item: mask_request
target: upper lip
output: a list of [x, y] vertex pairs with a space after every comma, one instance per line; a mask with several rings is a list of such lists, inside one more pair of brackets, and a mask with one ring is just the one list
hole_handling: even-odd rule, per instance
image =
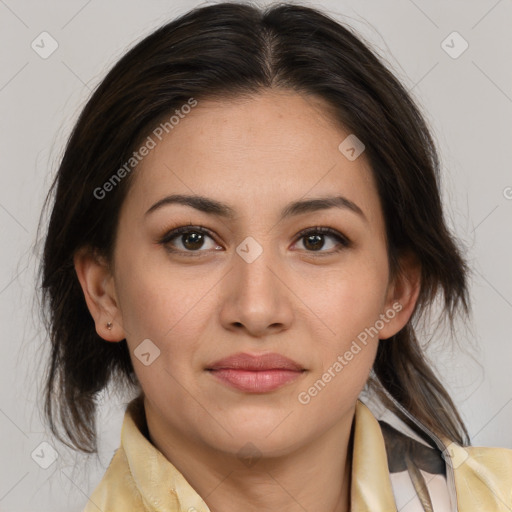
[[270, 353], [257, 355], [253, 355], [246, 353], [237, 353], [217, 361], [207, 367], [206, 370], [233, 369], [239, 369], [251, 371], [260, 371], [278, 369], [297, 371], [301, 371], [305, 369], [298, 363], [284, 356], [277, 353]]

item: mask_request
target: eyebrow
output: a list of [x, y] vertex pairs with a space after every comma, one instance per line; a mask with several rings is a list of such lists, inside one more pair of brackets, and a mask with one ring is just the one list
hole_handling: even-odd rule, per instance
[[[228, 205], [207, 197], [196, 195], [187, 195], [178, 194], [167, 196], [155, 203], [146, 211], [145, 216], [167, 205], [175, 204], [179, 204], [191, 207], [207, 214], [227, 219], [234, 219], [237, 211]], [[338, 195], [295, 201], [285, 206], [281, 212], [281, 220], [294, 216], [306, 213], [313, 212], [335, 208], [346, 209], [355, 213], [367, 222], [369, 222], [359, 206], [343, 196]]]

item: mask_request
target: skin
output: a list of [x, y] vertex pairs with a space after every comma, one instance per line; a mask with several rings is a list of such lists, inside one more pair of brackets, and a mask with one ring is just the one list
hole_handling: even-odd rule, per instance
[[[350, 510], [351, 431], [357, 398], [368, 377], [379, 344], [400, 330], [410, 318], [419, 292], [419, 267], [404, 257], [405, 273], [393, 281], [389, 278], [384, 218], [378, 194], [365, 154], [350, 162], [337, 148], [349, 133], [331, 119], [323, 100], [288, 91], [266, 91], [252, 97], [227, 101], [201, 101], [140, 163], [121, 211], [112, 268], [85, 249], [76, 254], [75, 267], [99, 335], [112, 343], [126, 338], [142, 390], [151, 441], [181, 472], [213, 512], [270, 510], [322, 512]], [[299, 379], [269, 393], [250, 394], [226, 386], [204, 369], [215, 361], [238, 352], [260, 353], [277, 352], [299, 362], [306, 370]], [[398, 301], [402, 308], [306, 406], [298, 401], [298, 394], [308, 390], [366, 328], [370, 327]], [[144, 215], [151, 206], [169, 194], [200, 194], [228, 204], [237, 212], [233, 219], [222, 219], [183, 205], [171, 204]], [[289, 202], [331, 195], [342, 195], [360, 207], [364, 217], [345, 207], [309, 212], [280, 220], [279, 213]], [[202, 251], [198, 257], [170, 253], [158, 240], [173, 228], [189, 224], [207, 227], [213, 235], [195, 246], [179, 235], [169, 245], [182, 253]], [[332, 227], [352, 243], [344, 248], [332, 235], [325, 235], [316, 252], [298, 232], [319, 226]], [[134, 350], [147, 337], [160, 349], [160, 356], [147, 367], [134, 356]], [[235, 250], [248, 235], [255, 239], [264, 252], [249, 264]], [[261, 457], [249, 468], [236, 454], [250, 441]]]

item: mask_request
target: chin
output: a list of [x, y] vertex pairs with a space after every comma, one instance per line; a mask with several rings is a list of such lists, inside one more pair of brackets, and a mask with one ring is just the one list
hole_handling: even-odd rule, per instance
[[250, 433], [237, 433], [228, 439], [224, 438], [222, 442], [216, 441], [214, 444], [215, 448], [237, 458], [248, 466], [250, 466], [251, 462], [262, 458], [267, 459], [285, 457], [303, 445], [307, 440], [292, 438], [290, 432], [286, 431], [284, 436], [270, 436], [266, 437], [266, 432], [259, 437], [255, 436]]
[[[208, 441], [218, 449], [238, 456], [242, 453], [254, 451], [260, 456], [271, 457], [278, 457], [287, 455], [296, 449], [309, 442], [309, 437], [313, 437], [313, 433], [310, 434], [301, 426], [284, 419], [288, 413], [276, 415], [254, 415], [249, 419], [243, 421], [237, 420], [229, 421], [225, 415], [222, 424], [229, 434], [222, 430], [221, 436], [217, 435], [215, 440], [212, 439]], [[289, 419], [293, 416], [292, 412]]]

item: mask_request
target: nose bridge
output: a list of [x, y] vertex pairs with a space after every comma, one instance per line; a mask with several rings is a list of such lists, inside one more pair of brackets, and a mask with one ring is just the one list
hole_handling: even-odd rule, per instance
[[227, 299], [224, 305], [224, 320], [231, 324], [243, 325], [246, 329], [254, 334], [264, 332], [267, 328], [278, 324], [282, 327], [288, 324], [291, 319], [291, 311], [289, 300], [286, 296], [287, 287], [283, 286], [279, 279], [280, 265], [277, 249], [273, 246], [272, 237], [268, 236], [260, 236], [258, 241], [255, 236], [246, 236], [236, 248], [231, 275], [231, 281]]
[[247, 236], [236, 248], [235, 268], [236, 278], [245, 289], [250, 291], [254, 288], [259, 289], [263, 286], [271, 289], [275, 288], [276, 277], [274, 268], [277, 263], [276, 252], [275, 248], [271, 246], [271, 237], [258, 237], [258, 241], [254, 236]]

